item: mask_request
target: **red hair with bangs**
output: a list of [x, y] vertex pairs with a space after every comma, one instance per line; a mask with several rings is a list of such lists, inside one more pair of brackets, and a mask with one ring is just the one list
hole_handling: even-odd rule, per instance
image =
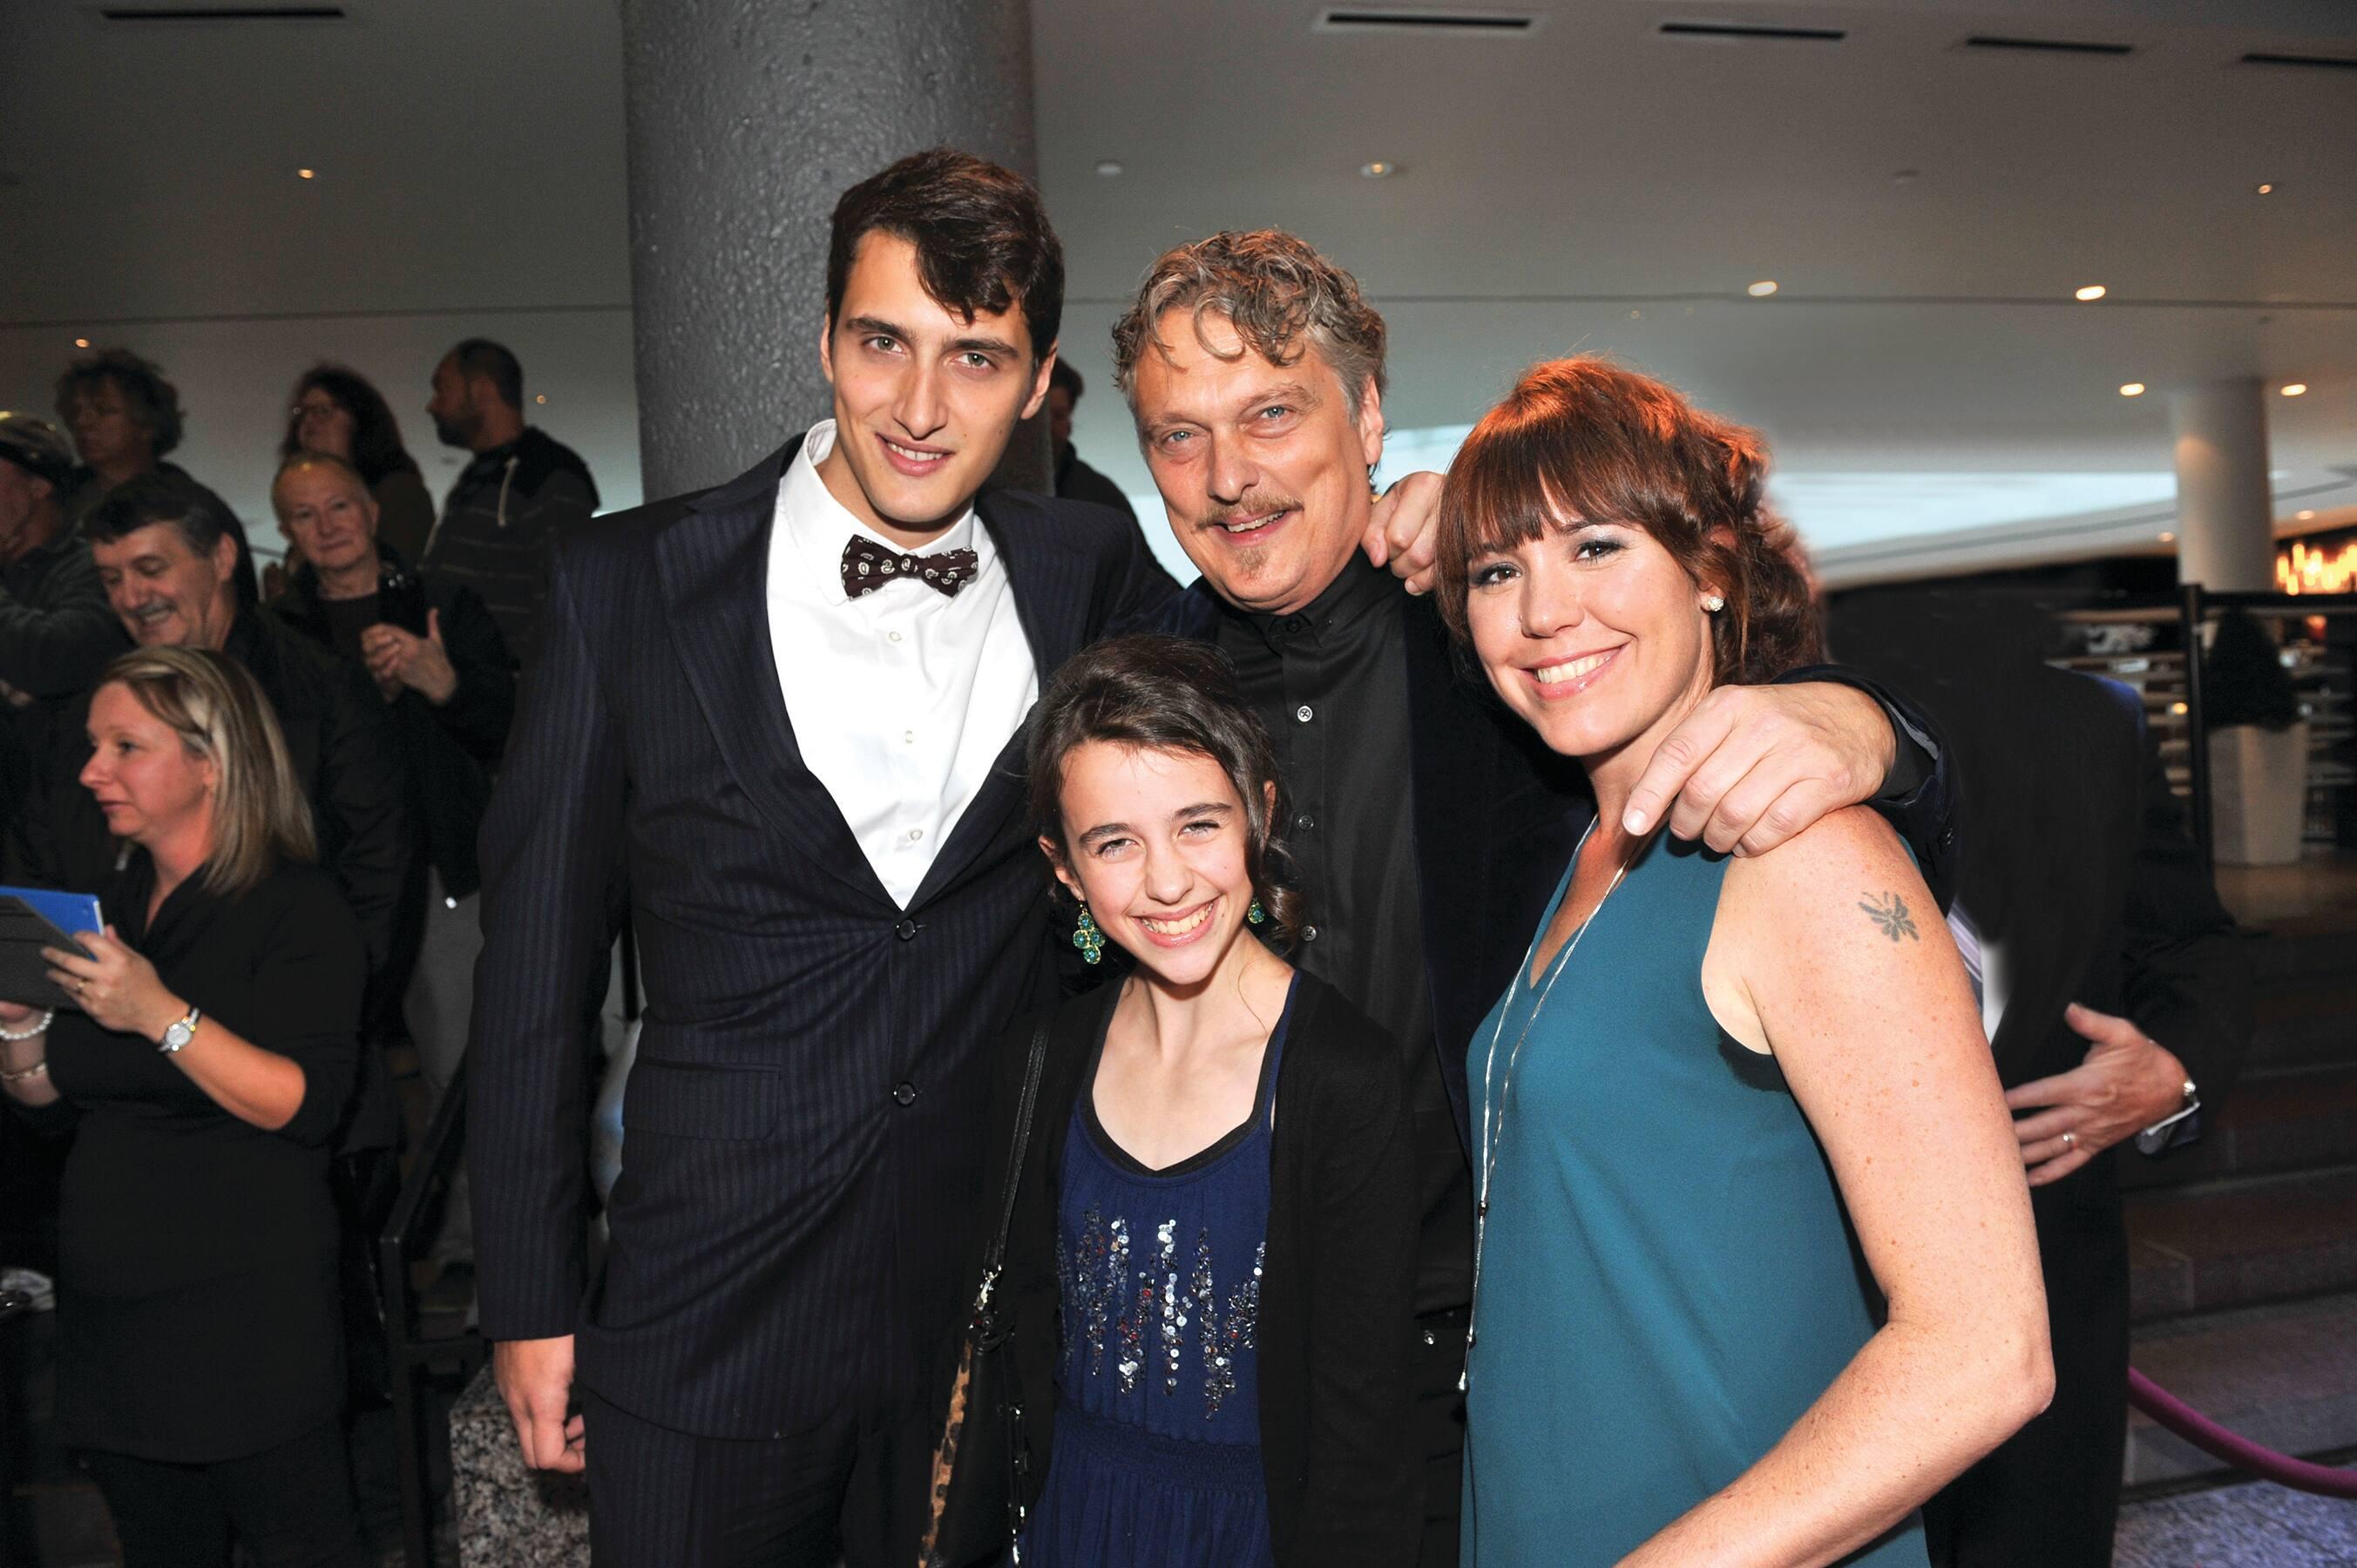
[[1534, 365], [1474, 428], [1451, 464], [1442, 500], [1439, 528], [1440, 610], [1454, 635], [1469, 644], [1466, 608], [1469, 565], [1480, 553], [1516, 547], [1576, 520], [1637, 526], [1659, 542], [1696, 585], [1711, 585], [1727, 602], [1713, 618], [1714, 684], [1759, 683], [1822, 657], [1819, 620], [1790, 529], [1764, 504], [1767, 451], [1757, 433], [1696, 409], [1668, 385], [1589, 354]]

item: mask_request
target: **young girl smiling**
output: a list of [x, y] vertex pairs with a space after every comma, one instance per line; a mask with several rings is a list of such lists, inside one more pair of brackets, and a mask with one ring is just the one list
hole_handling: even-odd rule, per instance
[[[1092, 965], [1128, 952], [1133, 972], [1057, 1008], [1015, 1201], [1000, 1298], [1010, 1303], [1031, 1463], [1025, 1563], [1150, 1568], [1185, 1564], [1406, 1563], [1414, 1558], [1421, 1494], [1407, 1434], [1415, 1205], [1398, 1047], [1340, 995], [1278, 956], [1302, 915], [1273, 875], [1283, 813], [1271, 746], [1220, 656], [1205, 645], [1159, 637], [1101, 643], [1066, 666], [1033, 715], [1028, 765], [1042, 852], [1074, 902], [1074, 944]], [[1004, 1170], [1034, 1019], [1016, 1032], [1003, 1058], [994, 1171]]]

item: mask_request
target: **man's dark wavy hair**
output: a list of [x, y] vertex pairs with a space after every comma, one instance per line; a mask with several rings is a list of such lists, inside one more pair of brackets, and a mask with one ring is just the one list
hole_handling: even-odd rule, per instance
[[974, 156], [942, 146], [908, 156], [845, 192], [833, 214], [827, 272], [827, 308], [830, 326], [837, 319], [859, 242], [872, 231], [898, 235], [914, 245], [922, 285], [931, 299], [970, 321], [980, 313], [1000, 313], [1019, 303], [1036, 363], [1058, 339], [1063, 299], [1064, 268], [1061, 249], [1037, 188], [1023, 177]]
[[259, 601], [258, 583], [250, 548], [242, 521], [200, 487], [167, 473], [150, 473], [128, 479], [110, 491], [81, 521], [81, 534], [92, 543], [114, 543], [146, 527], [161, 524], [170, 527], [193, 554], [208, 556], [224, 534], [233, 539], [237, 558], [233, 582], [241, 607], [251, 607]]

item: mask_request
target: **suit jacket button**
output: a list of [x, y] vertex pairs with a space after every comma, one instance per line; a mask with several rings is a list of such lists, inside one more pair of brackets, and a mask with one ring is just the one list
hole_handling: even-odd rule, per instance
[[911, 1104], [917, 1096], [917, 1091], [913, 1084], [904, 1081], [895, 1086], [892, 1091], [892, 1098], [899, 1106], [906, 1107]]
[[896, 935], [899, 940], [906, 941], [913, 940], [919, 929], [918, 924], [911, 918], [903, 917], [893, 928]]

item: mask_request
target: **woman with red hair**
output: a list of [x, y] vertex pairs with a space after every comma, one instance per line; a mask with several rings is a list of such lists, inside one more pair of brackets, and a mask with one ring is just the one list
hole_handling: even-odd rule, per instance
[[1571, 1563], [1925, 1563], [1918, 1505], [2043, 1407], [2052, 1385], [2042, 1291], [2021, 1164], [1969, 984], [1931, 896], [1898, 837], [1867, 809], [1840, 810], [1768, 854], [1740, 859], [1620, 826], [1628, 794], [1663, 738], [1720, 682], [1761, 681], [1811, 657], [1816, 638], [1806, 583], [1762, 495], [1767, 461], [1756, 435], [1695, 409], [1663, 383], [1585, 356], [1536, 366], [1474, 430], [1450, 469], [1441, 520], [1442, 607], [1498, 693], [1554, 751], [1582, 762], [1599, 808], [1510, 988], [1473, 1038], [1469, 1057], [1478, 1224], [1469, 1370], [1464, 1562], [1478, 1568]]

